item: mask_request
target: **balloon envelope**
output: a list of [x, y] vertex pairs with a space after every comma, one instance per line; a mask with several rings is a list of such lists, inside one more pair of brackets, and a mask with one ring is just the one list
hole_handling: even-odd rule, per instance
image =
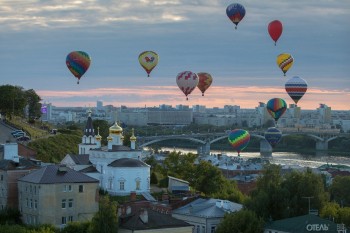
[[275, 147], [281, 139], [282, 137], [282, 132], [278, 129], [274, 127], [270, 127], [265, 131], [264, 136], [268, 143], [273, 147]]
[[228, 17], [236, 26], [236, 29], [238, 24], [244, 17], [246, 12], [244, 7], [241, 4], [237, 3], [232, 3], [234, 4], [230, 4], [226, 9], [226, 13]]
[[69, 53], [66, 58], [66, 64], [71, 73], [78, 79], [78, 84], [80, 79], [88, 69], [90, 65], [91, 61], [91, 59], [89, 55], [85, 52], [81, 51], [74, 51], [70, 53]]
[[228, 136], [228, 140], [232, 147], [238, 152], [238, 156], [239, 156], [241, 151], [249, 144], [250, 139], [250, 135], [248, 131], [241, 129], [235, 129], [230, 132]]
[[148, 76], [148, 78], [151, 72], [155, 67], [158, 63], [159, 58], [158, 54], [152, 51], [145, 51], [141, 53], [140, 54], [138, 58], [140, 64], [144, 69], [147, 72]]
[[267, 110], [272, 117], [274, 118], [275, 122], [277, 122], [279, 118], [283, 115], [287, 108], [287, 104], [286, 103], [283, 99], [279, 98], [274, 98], [269, 100], [266, 107], [267, 107]]
[[194, 73], [190, 71], [183, 71], [177, 75], [176, 80], [177, 84], [180, 89], [185, 95], [187, 100], [188, 100], [187, 96], [195, 89], [198, 84], [199, 78], [198, 80], [198, 76]]
[[307, 82], [303, 79], [297, 76], [294, 76], [294, 77], [288, 80], [285, 84], [285, 89], [288, 94], [293, 100], [295, 103], [296, 105], [298, 102], [303, 96], [306, 93], [307, 89]]
[[270, 35], [270, 36], [273, 40], [275, 42], [275, 46], [278, 39], [279, 39], [282, 33], [283, 29], [282, 23], [278, 20], [273, 20], [275, 21], [270, 22], [268, 26], [268, 31]]
[[283, 54], [278, 55], [276, 60], [277, 64], [283, 72], [285, 76], [286, 73], [291, 67], [293, 65], [294, 59], [291, 54], [285, 53], [281, 53]]
[[212, 83], [213, 80], [211, 75], [207, 73], [203, 72], [199, 72], [201, 73], [197, 73], [197, 74], [199, 81], [197, 86], [200, 90], [202, 92], [202, 96], [204, 96], [204, 92], [209, 88]]

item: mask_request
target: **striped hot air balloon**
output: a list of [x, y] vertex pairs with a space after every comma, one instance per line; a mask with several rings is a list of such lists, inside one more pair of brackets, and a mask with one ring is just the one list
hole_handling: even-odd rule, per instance
[[190, 71], [183, 71], [177, 75], [176, 80], [177, 84], [180, 89], [185, 95], [187, 100], [188, 100], [188, 98], [187, 96], [197, 87], [199, 80], [197, 74], [194, 73]]
[[274, 127], [270, 127], [265, 131], [264, 136], [267, 142], [273, 147], [275, 147], [281, 139], [282, 137], [282, 132], [278, 129]]
[[278, 119], [283, 115], [287, 108], [287, 104], [286, 103], [283, 99], [279, 98], [274, 98], [269, 100], [266, 106], [267, 110], [269, 113], [274, 119], [277, 124]]
[[294, 77], [288, 80], [285, 84], [285, 89], [288, 94], [293, 100], [295, 103], [296, 105], [298, 102], [303, 96], [306, 93], [307, 89], [307, 82], [303, 79], [297, 76], [294, 76]]
[[284, 76], [286, 76], [286, 72], [292, 67], [294, 60], [294, 59], [291, 54], [285, 53], [281, 53], [283, 54], [278, 55], [276, 61], [277, 64], [284, 74]]
[[245, 148], [246, 148], [249, 143], [250, 139], [250, 135], [248, 131], [241, 129], [237, 129], [230, 131], [230, 132], [228, 136], [228, 140], [232, 147], [237, 151], [238, 155], [239, 156], [240, 156], [240, 152]]
[[89, 55], [85, 52], [81, 51], [74, 51], [70, 53], [69, 53], [66, 58], [66, 64], [71, 73], [78, 79], [78, 85], [80, 79], [88, 69], [90, 65], [91, 61], [91, 59]]

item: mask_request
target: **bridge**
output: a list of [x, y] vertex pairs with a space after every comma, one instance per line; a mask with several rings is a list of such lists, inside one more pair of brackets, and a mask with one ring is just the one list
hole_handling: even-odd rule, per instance
[[[210, 154], [210, 146], [211, 144], [224, 139], [228, 140], [227, 139], [229, 131], [219, 133], [201, 133], [193, 134], [170, 135], [142, 136], [138, 136], [138, 147], [142, 148], [147, 146], [161, 141], [170, 140], [186, 140], [194, 142], [199, 144], [197, 151], [198, 151], [198, 154], [206, 155]], [[350, 133], [340, 133], [339, 130], [330, 130], [300, 129], [294, 129], [296, 128], [289, 129], [280, 129], [282, 132], [282, 137], [285, 137], [289, 135], [305, 135], [315, 140], [316, 144], [316, 151], [327, 151], [329, 142], [339, 137], [350, 137]], [[260, 139], [260, 154], [266, 156], [272, 156], [272, 149], [271, 145], [267, 142], [264, 136], [264, 131], [249, 131], [251, 137], [255, 137]]]

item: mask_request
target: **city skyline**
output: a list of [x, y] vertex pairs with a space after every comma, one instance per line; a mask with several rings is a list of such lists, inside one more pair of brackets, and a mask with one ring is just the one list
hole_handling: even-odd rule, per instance
[[[260, 101], [266, 103], [269, 99], [277, 97], [285, 99], [288, 105], [294, 103], [284, 89], [284, 83], [295, 75], [307, 80], [308, 90], [298, 104], [302, 109], [316, 109], [321, 102], [336, 110], [349, 110], [350, 88], [348, 69], [350, 58], [350, 28], [345, 26], [350, 20], [350, 2], [343, 0], [339, 1], [313, 0], [305, 2], [300, 0], [282, 2], [275, 0], [264, 1], [248, 0], [239, 2], [246, 8], [246, 14], [236, 30], [226, 15], [226, 8], [232, 1], [150, 1], [146, 0], [122, 2], [106, 1], [72, 1], [63, 4], [59, 1], [32, 1], [3, 1], [0, 8], [1, 35], [0, 40], [0, 65], [1, 85], [17, 85], [27, 89], [34, 89], [46, 103], [52, 103], [56, 106], [95, 106], [97, 100], [102, 100], [105, 105], [140, 107], [152, 107], [160, 104], [179, 105], [204, 105], [208, 107], [222, 107], [226, 105], [238, 105], [242, 108], [255, 108]], [[209, 72], [213, 77], [213, 83], [203, 97], [197, 88], [189, 96], [188, 102], [177, 86], [175, 79], [178, 73], [188, 69], [194, 72]], [[77, 86], [76, 80], [66, 67], [65, 60], [68, 53], [75, 50], [87, 51], [92, 59], [91, 66]], [[137, 58], [140, 53], [146, 50], [153, 50], [159, 54], [159, 63], [148, 79], [146, 73], [139, 64]], [[276, 62], [277, 55], [286, 52], [294, 56], [294, 64], [284, 77]], [[276, 19], [280, 20], [284, 27], [282, 35], [275, 46], [267, 31], [268, 23]]]

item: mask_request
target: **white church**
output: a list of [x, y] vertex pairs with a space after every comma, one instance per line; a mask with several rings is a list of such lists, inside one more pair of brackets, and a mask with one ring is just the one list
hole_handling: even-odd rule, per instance
[[67, 154], [60, 164], [64, 164], [73, 169], [82, 172], [100, 181], [100, 188], [106, 191], [111, 195], [116, 195], [120, 196], [124, 195], [128, 195], [132, 192], [136, 192], [138, 194], [150, 193], [150, 166], [142, 161], [141, 160], [142, 151], [137, 149], [136, 148], [136, 138], [133, 130], [130, 138], [131, 146], [129, 147], [123, 145], [123, 129], [119, 126], [117, 122], [109, 128], [109, 136], [107, 137], [108, 145], [103, 147], [100, 143], [102, 138], [99, 133], [95, 134], [92, 122], [91, 113], [91, 109], [88, 113], [88, 117], [82, 141], [79, 145], [79, 155], [73, 155]]

